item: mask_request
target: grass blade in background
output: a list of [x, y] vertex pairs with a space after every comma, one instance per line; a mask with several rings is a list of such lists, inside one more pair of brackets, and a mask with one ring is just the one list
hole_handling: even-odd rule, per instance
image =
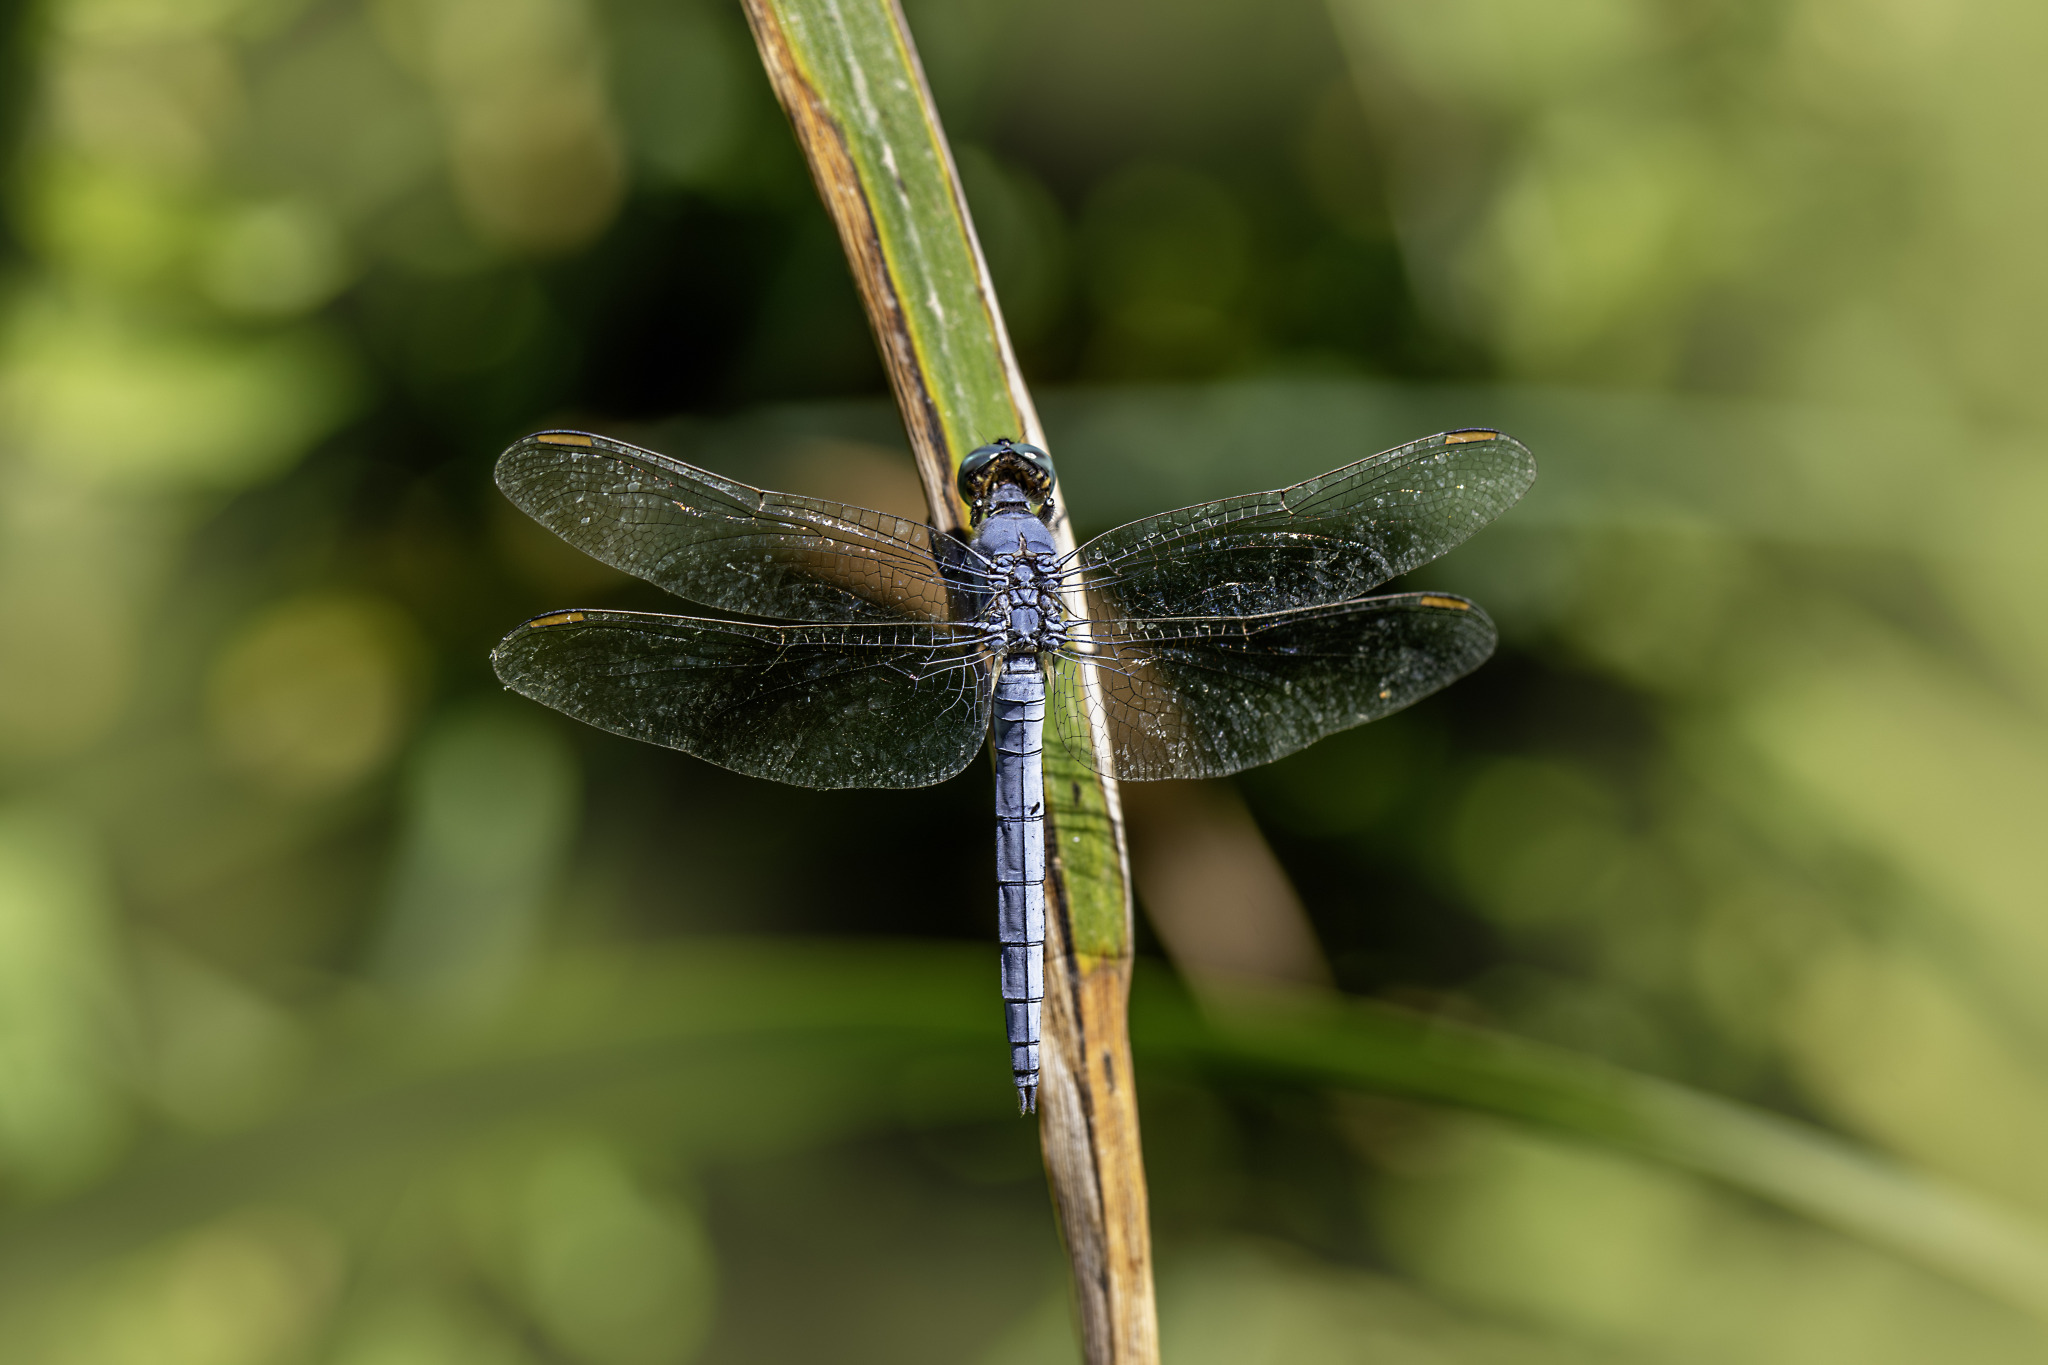
[[[511, 1125], [641, 1114], [650, 1097], [691, 1096], [690, 1104], [662, 1106], [665, 1145], [704, 1158], [773, 1142], [826, 1143], [904, 1123], [903, 1098], [873, 1080], [912, 1068], [972, 1074], [985, 1030], [985, 963], [973, 948], [698, 941], [673, 951], [565, 958], [534, 979], [490, 1030], [438, 1028], [403, 1008], [338, 1014], [321, 1043], [357, 1065], [266, 1124], [144, 1161], [91, 1192], [20, 1215], [0, 1229], [0, 1312], [12, 1311], [79, 1267], [116, 1258], [234, 1209], [281, 1199], [347, 1209], [451, 1161]], [[1141, 977], [1140, 1056], [1155, 1065], [1408, 1099], [1511, 1121], [1698, 1174], [1869, 1243], [2048, 1321], [2048, 1236], [2019, 1218], [1792, 1121], [1560, 1049], [1362, 1002], [1272, 1000], [1201, 1011], [1161, 973]], [[918, 1123], [983, 1118], [1008, 1107], [1006, 1086], [921, 1086]]]
[[[943, 131], [902, 13], [891, 0], [748, 0], [746, 12], [772, 83], [794, 126], [851, 264], [904, 418], [934, 523], [947, 531], [966, 524], [953, 477], [966, 452], [1004, 435], [1044, 444], [1044, 435], [1015, 361]], [[1127, 1011], [1132, 945], [1127, 865], [1115, 784], [1075, 764], [1069, 772], [1049, 751], [1047, 763], [1048, 928], [1041, 1109], [1041, 1144], [1074, 1274], [1085, 1358], [1093, 1365], [1157, 1360], [1157, 1339], [1147, 1206], [1128, 1043]], [[1062, 496], [1053, 531], [1063, 551], [1075, 547]]]
[[1994, 1204], [1931, 1183], [1804, 1125], [1741, 1104], [1569, 1052], [1485, 1029], [1434, 1020], [1367, 1002], [1290, 1002], [1274, 999], [1224, 1011], [1210, 1024], [1151, 1007], [1138, 1042], [1143, 1056], [1186, 1050], [1190, 1058], [1268, 1078], [1278, 1075], [1377, 1094], [1402, 1096], [1519, 1121], [1702, 1175], [1873, 1244], [2048, 1320], [2048, 1236]]

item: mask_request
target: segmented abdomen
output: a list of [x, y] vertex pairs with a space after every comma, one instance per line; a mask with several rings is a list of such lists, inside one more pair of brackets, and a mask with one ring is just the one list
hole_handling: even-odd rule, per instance
[[1036, 657], [1027, 655], [1008, 659], [996, 685], [994, 713], [999, 933], [1002, 957], [1002, 992], [1020, 1112], [1035, 1111], [1044, 977], [1045, 882], [1042, 734], [1045, 705], [1045, 677]]

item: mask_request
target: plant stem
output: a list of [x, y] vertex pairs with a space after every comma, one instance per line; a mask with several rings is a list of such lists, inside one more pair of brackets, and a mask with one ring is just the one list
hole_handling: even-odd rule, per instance
[[[1044, 445], [1044, 435], [1009, 342], [947, 143], [901, 10], [892, 0], [745, 0], [746, 13], [772, 84], [791, 120], [848, 256], [902, 412], [936, 527], [957, 532], [968, 524], [953, 478], [967, 451], [1004, 435]], [[1048, 1177], [1072, 1265], [1084, 1358], [1088, 1365], [1153, 1365], [1158, 1357], [1148, 1218], [1128, 1028], [1132, 935], [1128, 866], [1115, 781], [1047, 751], [1048, 920], [1040, 1133]], [[1052, 528], [1062, 550], [1075, 546], [1062, 497]]]

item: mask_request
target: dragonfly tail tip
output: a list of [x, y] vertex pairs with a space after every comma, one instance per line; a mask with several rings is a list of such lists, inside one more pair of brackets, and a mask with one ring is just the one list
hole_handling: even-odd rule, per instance
[[1021, 1116], [1036, 1113], [1037, 1085], [1035, 1079], [1027, 1082], [1020, 1077], [1017, 1085], [1019, 1112]]

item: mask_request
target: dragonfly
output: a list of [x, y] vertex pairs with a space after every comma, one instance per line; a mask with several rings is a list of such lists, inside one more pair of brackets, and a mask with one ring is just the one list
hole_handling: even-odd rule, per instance
[[1056, 470], [1042, 447], [1004, 437], [971, 452], [956, 475], [971, 527], [956, 533], [880, 511], [752, 487], [662, 454], [587, 432], [551, 429], [520, 439], [499, 458], [496, 482], [513, 503], [580, 551], [692, 602], [748, 620], [594, 609], [554, 610], [518, 625], [492, 653], [504, 686], [603, 730], [681, 751], [744, 774], [809, 788], [914, 788], [954, 777], [988, 743], [994, 766], [1001, 997], [1020, 1112], [1035, 1111], [1039, 1080], [1045, 937], [1045, 749], [1049, 711], [1055, 757], [1123, 781], [1219, 777], [1278, 759], [1329, 735], [1406, 708], [1480, 666], [1496, 647], [1495, 625], [1472, 600], [1444, 592], [1372, 593], [1456, 546], [1512, 505], [1535, 479], [1534, 457], [1519, 441], [1491, 429], [1461, 429], [1417, 440], [1285, 488], [1194, 505], [1129, 522], [1062, 553], [1054, 536]]

